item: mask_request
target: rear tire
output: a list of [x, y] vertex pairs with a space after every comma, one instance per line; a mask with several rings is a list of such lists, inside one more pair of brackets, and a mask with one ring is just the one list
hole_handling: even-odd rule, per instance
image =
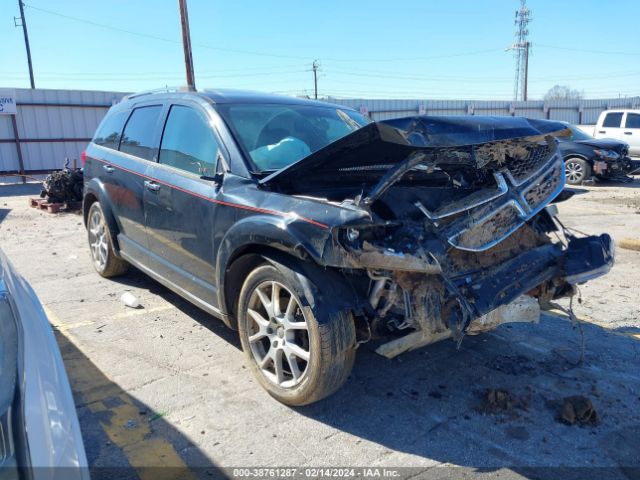
[[569, 158], [565, 161], [566, 183], [573, 185], [579, 185], [592, 178], [592, 170], [590, 164], [586, 161], [580, 158], [572, 157], [574, 158]]
[[[274, 398], [287, 405], [298, 406], [313, 403], [332, 394], [342, 386], [350, 374], [354, 362], [356, 341], [354, 320], [350, 312], [343, 311], [321, 314], [311, 308], [298, 273], [280, 264], [263, 264], [252, 271], [244, 283], [239, 296], [237, 314], [239, 333], [245, 356], [256, 379]], [[312, 284], [315, 289], [321, 286]]]
[[104, 213], [98, 201], [96, 201], [90, 207], [87, 217], [87, 228], [89, 245], [94, 267], [99, 274], [103, 277], [108, 278], [124, 274], [129, 269], [129, 264], [125, 261], [115, 255], [110, 231], [106, 221]]

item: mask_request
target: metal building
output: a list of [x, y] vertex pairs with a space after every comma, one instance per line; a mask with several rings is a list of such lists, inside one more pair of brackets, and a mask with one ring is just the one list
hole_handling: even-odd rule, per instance
[[[0, 177], [0, 181], [7, 182], [7, 174], [24, 173], [35, 175], [62, 168], [65, 158], [79, 161], [81, 152], [90, 140], [97, 126], [111, 105], [119, 101], [127, 93], [119, 92], [31, 89], [0, 89], [0, 106], [4, 94], [15, 100], [15, 114], [6, 114], [0, 109]], [[514, 102], [507, 101], [433, 100], [418, 99], [412, 100], [342, 99], [327, 98], [330, 102], [348, 106], [365, 113], [375, 120], [417, 115], [508, 115], [568, 121], [577, 124], [594, 124], [601, 111], [611, 108], [640, 108], [640, 96], [625, 99], [577, 100], [548, 102], [540, 101]]]

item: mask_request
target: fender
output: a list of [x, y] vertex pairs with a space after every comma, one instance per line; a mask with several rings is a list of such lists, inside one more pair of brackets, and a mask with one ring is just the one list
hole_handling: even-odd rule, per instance
[[[281, 271], [285, 276], [294, 275], [302, 287], [304, 295], [300, 299], [303, 305], [312, 308], [319, 322], [325, 321], [335, 312], [348, 310], [358, 314], [362, 313], [368, 301], [368, 297], [359, 295], [355, 286], [346, 276], [342, 275], [334, 269], [326, 268], [309, 261], [297, 262], [292, 258], [278, 252], [265, 255], [266, 260]], [[286, 269], [281, 268], [283, 265]]]
[[578, 158], [590, 163], [592, 165], [593, 165], [594, 159], [587, 156], [581, 153], [569, 153], [571, 154], [563, 155], [563, 161], [565, 162], [571, 158]]
[[[216, 283], [218, 287], [219, 305], [227, 305], [224, 298], [224, 286], [226, 272], [232, 261], [244, 252], [252, 251], [256, 253], [256, 246], [259, 253], [259, 247], [268, 247], [271, 251], [275, 249], [301, 259], [322, 265], [324, 263], [321, 256], [325, 244], [331, 236], [330, 231], [326, 230], [323, 236], [318, 234], [318, 227], [293, 219], [275, 217], [268, 215], [253, 215], [237, 222], [228, 230], [221, 241], [217, 250], [216, 261]], [[310, 242], [308, 238], [316, 238], [315, 242]], [[310, 228], [316, 231], [307, 233]]]
[[120, 231], [120, 227], [114, 214], [111, 207], [111, 201], [104, 184], [100, 179], [94, 177], [84, 186], [83, 209], [83, 217], [85, 228], [87, 225], [87, 220], [86, 215], [88, 212], [89, 206], [87, 203], [87, 198], [88, 194], [91, 194], [97, 198], [104, 213], [106, 222], [110, 232], [114, 250], [114, 253], [119, 257], [119, 247], [117, 235]]

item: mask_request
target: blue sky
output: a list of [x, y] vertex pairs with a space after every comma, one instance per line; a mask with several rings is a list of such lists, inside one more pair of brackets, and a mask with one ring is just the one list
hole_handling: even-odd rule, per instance
[[[188, 0], [197, 87], [246, 88], [290, 94], [313, 93], [312, 60], [319, 59], [319, 95], [366, 98], [485, 99], [509, 99], [513, 98], [514, 56], [504, 49], [514, 42], [514, 12], [519, 6], [518, 0], [404, 0], [298, 1], [282, 0]], [[184, 84], [184, 68], [177, 0], [24, 0], [37, 87], [100, 90], [133, 91]], [[534, 18], [529, 27], [533, 48], [530, 60], [529, 99], [541, 98], [553, 84], [568, 85], [583, 92], [588, 99], [640, 95], [640, 44], [637, 33], [637, 21], [640, 16], [640, 0], [528, 0]], [[0, 64], [0, 87], [29, 87], [27, 64], [21, 28], [13, 27], [13, 16], [19, 16], [17, 0], [0, 1], [0, 42], [3, 60]]]

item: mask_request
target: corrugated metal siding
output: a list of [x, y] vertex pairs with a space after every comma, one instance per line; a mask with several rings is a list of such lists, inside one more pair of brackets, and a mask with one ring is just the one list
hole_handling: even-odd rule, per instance
[[[534, 101], [522, 102], [463, 100], [428, 100], [424, 99], [406, 100], [378, 99], [328, 99], [333, 103], [348, 106], [357, 110], [366, 109], [374, 120], [378, 120], [417, 115], [422, 110], [428, 115], [466, 115], [470, 113], [477, 115], [515, 115], [533, 118], [546, 118], [584, 124], [595, 124], [601, 111], [611, 108], [639, 108], [640, 97], [554, 102]], [[120, 92], [16, 89], [18, 108], [17, 123], [20, 139], [87, 139], [93, 136], [95, 129], [111, 105], [126, 93]], [[25, 170], [49, 170], [61, 168], [65, 158], [77, 159], [87, 143], [77, 141], [55, 142], [25, 142], [21, 143]], [[15, 144], [0, 142], [0, 172], [16, 171], [20, 168]], [[14, 140], [14, 134], [10, 116], [0, 116], [0, 140]], [[50, 105], [28, 105], [33, 103]]]
[[[477, 115], [492, 115], [503, 116], [514, 115], [532, 118], [558, 120], [574, 123], [589, 124], [595, 124], [600, 113], [604, 110], [612, 108], [640, 108], [640, 97], [627, 98], [584, 100], [572, 100], [548, 102], [537, 100], [524, 102], [473, 100], [427, 100], [423, 99], [409, 100], [361, 99], [329, 99], [330, 102], [350, 107], [360, 111], [364, 107], [373, 119], [378, 120], [417, 115], [423, 105], [427, 115], [466, 115], [470, 113]], [[582, 110], [582, 118], [579, 117]]]
[[[61, 168], [65, 158], [78, 159], [87, 142], [69, 141], [62, 141], [66, 139], [87, 139], [92, 137], [97, 126], [113, 103], [120, 100], [125, 93], [118, 92], [26, 89], [16, 89], [17, 115], [16, 120], [25, 170], [49, 170]], [[17, 171], [19, 167], [18, 157], [15, 143], [0, 142], [0, 172]], [[0, 114], [0, 140], [15, 140], [10, 116]], [[58, 141], [42, 142], [28, 142], [34, 139], [49, 139]]]

